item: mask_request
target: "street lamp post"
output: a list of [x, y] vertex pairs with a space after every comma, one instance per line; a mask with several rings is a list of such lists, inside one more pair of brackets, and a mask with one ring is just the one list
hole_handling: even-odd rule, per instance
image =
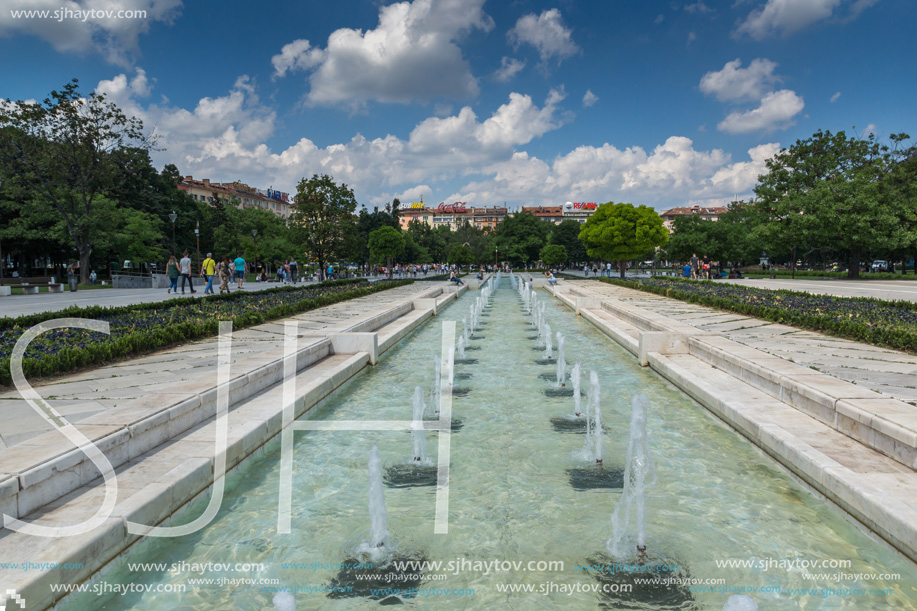
[[498, 266], [498, 246], [495, 246], [495, 272]]
[[175, 223], [177, 219], [177, 215], [174, 210], [169, 214], [169, 218], [172, 224], [172, 253], [173, 257], [175, 253]]
[[255, 259], [253, 267], [257, 275], [257, 258], [258, 254], [257, 247], [257, 242], [256, 238], [258, 231], [257, 229], [251, 229], [251, 233], [253, 237], [255, 250]]

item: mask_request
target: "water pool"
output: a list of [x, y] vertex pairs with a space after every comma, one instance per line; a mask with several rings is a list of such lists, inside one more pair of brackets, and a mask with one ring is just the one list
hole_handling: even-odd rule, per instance
[[[632, 394], [646, 393], [651, 405], [647, 428], [658, 480], [648, 491], [648, 546], [678, 564], [694, 579], [719, 580], [676, 608], [634, 603], [629, 608], [721, 609], [729, 595], [747, 587], [763, 609], [913, 609], [917, 594], [914, 565], [884, 543], [850, 523], [842, 513], [787, 475], [779, 466], [673, 386], [637, 364], [633, 357], [557, 302], [547, 302], [546, 320], [566, 337], [566, 361], [597, 372], [602, 385], [605, 465], [623, 469]], [[535, 362], [542, 357], [517, 295], [503, 279], [470, 356], [477, 364], [456, 366], [456, 386], [470, 391], [453, 399], [453, 415], [465, 424], [452, 438], [449, 534], [433, 534], [435, 488], [385, 489], [390, 531], [400, 550], [456, 566], [427, 571], [420, 587], [434, 592], [400, 599], [422, 608], [592, 609], [614, 601], [586, 589], [597, 583], [594, 574], [577, 569], [601, 552], [611, 532], [610, 515], [622, 493], [618, 490], [573, 490], [566, 470], [584, 465], [574, 454], [583, 444], [583, 435], [555, 431], [550, 418], [572, 413], [572, 398], [544, 396], [550, 383], [539, 376], [554, 369]], [[272, 441], [263, 453], [228, 476], [228, 490], [218, 517], [205, 529], [183, 539], [144, 539], [96, 582], [140, 584], [182, 591], [70, 597], [63, 609], [271, 609], [276, 587], [293, 587], [297, 609], [371, 608], [380, 603], [362, 598], [329, 599], [325, 593], [307, 589], [329, 584], [346, 558], [370, 535], [367, 508], [367, 460], [371, 446], [378, 445], [384, 465], [401, 463], [411, 458], [412, 438], [408, 432], [296, 432], [292, 534], [276, 533], [280, 443]], [[386, 354], [378, 366], [367, 370], [309, 413], [308, 418], [335, 420], [410, 420], [413, 387], [433, 385], [433, 356], [440, 354], [443, 321], [457, 321], [457, 332], [478, 292], [470, 291]], [[889, 589], [884, 596], [790, 593], [794, 589]], [[900, 580], [811, 578], [811, 573], [900, 574]], [[851, 561], [844, 568], [786, 569], [788, 561]], [[207, 563], [263, 565], [256, 571], [213, 570]], [[501, 561], [521, 564], [508, 570], [470, 566], [466, 563]], [[166, 569], [130, 570], [133, 563], [161, 563]], [[436, 434], [431, 432], [428, 454], [436, 459]], [[754, 562], [754, 568], [727, 567], [729, 561]], [[188, 522], [202, 510], [203, 501], [188, 512]], [[564, 564], [539, 570], [538, 561]], [[505, 592], [531, 586], [534, 592]], [[215, 580], [209, 585], [191, 582], [195, 579]]]

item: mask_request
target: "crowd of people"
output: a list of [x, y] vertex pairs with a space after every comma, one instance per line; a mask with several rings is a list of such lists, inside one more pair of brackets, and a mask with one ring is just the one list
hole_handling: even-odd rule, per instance
[[[201, 264], [198, 276], [205, 285], [204, 294], [214, 294], [213, 283], [215, 278], [220, 281], [220, 294], [230, 292], [230, 281], [235, 279], [236, 289], [240, 290], [244, 288], [245, 276], [249, 269], [248, 262], [239, 254], [233, 259], [228, 256], [223, 257], [218, 261], [213, 258], [212, 253], [208, 252], [205, 259]], [[185, 251], [181, 259], [177, 261], [174, 255], [170, 257], [166, 267], [166, 274], [170, 283], [166, 293], [178, 293], [178, 281], [181, 280], [181, 294], [186, 294], [185, 287], [187, 283], [191, 295], [197, 292], [194, 288], [192, 273], [192, 263], [188, 251]]]

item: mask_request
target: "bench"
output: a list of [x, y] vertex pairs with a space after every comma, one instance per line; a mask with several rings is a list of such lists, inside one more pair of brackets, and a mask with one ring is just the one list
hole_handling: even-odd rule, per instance
[[35, 285], [31, 285], [23, 284], [21, 288], [23, 294], [26, 295], [39, 294], [39, 286]]
[[50, 293], [63, 293], [64, 291], [65, 284], [61, 283], [48, 283], [48, 289]]

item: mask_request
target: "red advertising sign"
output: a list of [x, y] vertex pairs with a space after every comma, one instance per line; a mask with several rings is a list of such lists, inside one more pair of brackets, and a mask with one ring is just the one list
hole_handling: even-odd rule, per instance
[[597, 206], [596, 203], [573, 203], [573, 208], [578, 209], [595, 210]]
[[453, 204], [446, 204], [442, 203], [438, 205], [437, 211], [441, 213], [466, 213], [466, 206], [465, 202], [456, 202]]

